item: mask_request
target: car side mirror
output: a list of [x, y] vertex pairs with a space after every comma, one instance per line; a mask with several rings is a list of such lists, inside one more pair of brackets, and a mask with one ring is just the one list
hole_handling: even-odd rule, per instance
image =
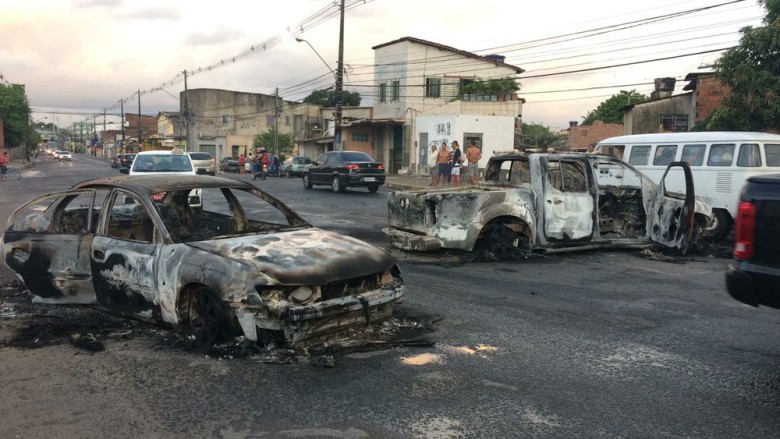
[[120, 167], [119, 170], [120, 173], [125, 174], [129, 174], [129, 168], [127, 167]]

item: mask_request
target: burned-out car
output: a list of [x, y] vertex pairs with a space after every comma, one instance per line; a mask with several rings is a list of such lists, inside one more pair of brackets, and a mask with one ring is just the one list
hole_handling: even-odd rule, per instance
[[[653, 242], [685, 252], [692, 240], [696, 240], [713, 218], [709, 201], [695, 196], [690, 169], [684, 161], [670, 164], [661, 186], [657, 185], [630, 165], [613, 157], [587, 154], [534, 154], [510, 153], [492, 156], [485, 170], [483, 183], [477, 186], [394, 191], [390, 193], [388, 203], [389, 227], [385, 230], [394, 245], [407, 250], [430, 251], [445, 248], [472, 251], [479, 242], [500, 258], [517, 254], [518, 249], [526, 252], [538, 249], [550, 252], [600, 248], [645, 246]], [[668, 179], [681, 179], [686, 189], [685, 193], [670, 193], [664, 188]]]
[[[206, 342], [242, 333], [249, 340], [294, 342], [390, 318], [394, 307], [403, 297], [405, 289], [395, 259], [383, 250], [354, 238], [315, 228], [281, 202], [248, 183], [222, 177], [143, 175], [85, 181], [64, 192], [44, 195], [20, 207], [10, 216], [2, 247], [3, 261], [19, 275], [38, 303], [94, 304], [143, 318], [184, 328]], [[195, 210], [188, 204], [188, 195], [193, 188], [201, 189], [203, 206]]]

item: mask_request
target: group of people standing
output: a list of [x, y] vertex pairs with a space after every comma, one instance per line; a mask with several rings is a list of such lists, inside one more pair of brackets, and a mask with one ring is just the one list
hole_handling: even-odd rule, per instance
[[471, 141], [469, 146], [464, 155], [460, 148], [458, 141], [456, 140], [451, 143], [451, 150], [447, 147], [447, 143], [443, 141], [439, 149], [434, 143], [431, 147], [428, 158], [428, 164], [431, 177], [431, 186], [442, 186], [446, 184], [450, 184], [454, 186], [458, 186], [462, 185], [462, 172], [469, 180], [470, 184], [475, 185], [479, 183], [479, 165], [478, 163], [482, 156], [481, 151], [476, 145], [475, 141]]

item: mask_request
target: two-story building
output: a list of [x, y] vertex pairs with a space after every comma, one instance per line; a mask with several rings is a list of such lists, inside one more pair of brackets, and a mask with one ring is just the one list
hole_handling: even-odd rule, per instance
[[[189, 116], [184, 118], [184, 127], [188, 150], [209, 152], [218, 160], [224, 157], [254, 154], [254, 137], [276, 128], [280, 134], [288, 134], [292, 136], [295, 151], [301, 148], [305, 140], [318, 136], [321, 131], [321, 120], [320, 107], [310, 104], [286, 101], [277, 96], [217, 89], [189, 89], [180, 94], [181, 113]], [[328, 141], [332, 146], [333, 141], [331, 137]], [[272, 150], [273, 145], [266, 145]]]
[[[427, 173], [427, 156], [432, 144], [438, 145], [458, 140], [464, 150], [472, 140], [483, 150], [483, 166], [494, 152], [513, 149], [516, 129], [522, 116], [522, 101], [515, 92], [519, 88], [515, 78], [525, 70], [504, 62], [505, 57], [498, 55], [481, 56], [467, 51], [412, 37], [403, 38], [374, 46], [375, 62], [374, 82], [377, 92], [371, 124], [376, 159], [384, 162], [390, 173]], [[490, 90], [486, 87], [480, 92], [472, 94], [473, 85], [488, 84], [511, 84], [510, 88]]]

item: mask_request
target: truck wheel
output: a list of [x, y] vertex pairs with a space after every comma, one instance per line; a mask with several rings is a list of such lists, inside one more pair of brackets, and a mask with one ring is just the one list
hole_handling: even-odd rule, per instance
[[529, 245], [524, 236], [517, 233], [505, 223], [499, 223], [492, 226], [486, 237], [486, 245], [487, 249], [500, 259], [515, 259], [522, 256], [527, 257], [531, 252]]
[[733, 221], [728, 211], [721, 209], [713, 209], [713, 224], [707, 229], [708, 235], [708, 239], [711, 241], [720, 241], [724, 239], [728, 236], [732, 229]]
[[312, 187], [312, 183], [310, 179], [309, 174], [304, 174], [302, 178], [303, 186], [306, 189], [311, 189]]

